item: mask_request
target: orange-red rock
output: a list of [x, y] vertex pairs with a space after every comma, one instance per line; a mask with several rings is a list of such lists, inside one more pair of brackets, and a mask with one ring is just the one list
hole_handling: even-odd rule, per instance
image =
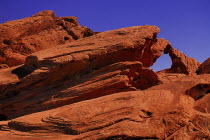
[[12, 118], [28, 114], [39, 111], [46, 110], [51, 108], [55, 108], [60, 106], [77, 102], [110, 94], [126, 91], [134, 91], [140, 89], [146, 89], [159, 83], [158, 77], [153, 70], [146, 68], [142, 68], [142, 63], [135, 61], [131, 62], [121, 62], [110, 65], [102, 68], [80, 78], [81, 80], [76, 79], [72, 80], [57, 81], [56, 83], [49, 85], [42, 83], [48, 75], [46, 77], [46, 73], [39, 70], [35, 70], [32, 75], [28, 76], [20, 81], [16, 84], [11, 85], [11, 84], [2, 85], [2, 93], [0, 97], [3, 100], [0, 105], [0, 114], [5, 114], [8, 118]]
[[[8, 22], [2, 25], [4, 29], [11, 29], [10, 32], [3, 32], [1, 37], [4, 36], [8, 39], [3, 39], [3, 49], [1, 49], [1, 62], [7, 62], [9, 66], [20, 64], [19, 66], [9, 68], [3, 64], [0, 65], [0, 140], [13, 139], [47, 139], [52, 140], [59, 139], [86, 140], [103, 139], [195, 139], [209, 139], [210, 125], [209, 108], [210, 78], [209, 74], [196, 75], [202, 67], [195, 59], [185, 56], [184, 54], [173, 48], [169, 42], [163, 39], [158, 39], [157, 35], [159, 31], [159, 27], [146, 25], [119, 29], [95, 34], [87, 28], [79, 26], [75, 17], [56, 17], [52, 11], [43, 11], [28, 18], [20, 20]], [[153, 65], [163, 52], [168, 53], [172, 60], [172, 64], [171, 68], [157, 72], [147, 68]], [[32, 50], [26, 53], [22, 53], [23, 48], [15, 49], [18, 45], [18, 39], [25, 39], [24, 45]], [[36, 48], [26, 44], [33, 42], [41, 46]], [[21, 29], [21, 31], [13, 35], [13, 33]], [[59, 43], [63, 38], [65, 42]], [[45, 47], [44, 43], [50, 43]], [[14, 28], [13, 24], [18, 27]], [[33, 28], [29, 28], [32, 24]], [[204, 68], [206, 70], [206, 64]]]
[[157, 74], [159, 81], [160, 79], [161, 83], [167, 83], [171, 82], [176, 81], [180, 78], [188, 76], [186, 74], [178, 73], [168, 73], [164, 71], [160, 71], [155, 73]]
[[[38, 136], [43, 139], [45, 135], [48, 135], [49, 139], [63, 138], [68, 139], [121, 139], [130, 139], [134, 138], [139, 139], [186, 139], [184, 138], [193, 139], [202, 137], [208, 139], [209, 137], [209, 122], [210, 118], [208, 114], [209, 112], [205, 115], [202, 110], [197, 108], [203, 101], [205, 104], [208, 99], [208, 94], [201, 98], [195, 101], [194, 99], [187, 95], [187, 89], [193, 88], [193, 85], [197, 85], [201, 82], [206, 82], [210, 83], [209, 79], [209, 75], [204, 75], [202, 76], [186, 77], [176, 82], [166, 83], [144, 91], [134, 91], [126, 92], [110, 95], [87, 101], [80, 102], [75, 104], [65, 106], [55, 109], [29, 115], [14, 119], [10, 121], [2, 122], [0, 126], [2, 130], [10, 130], [7, 135], [12, 138], [18, 137], [16, 135], [24, 135], [30, 138]], [[175, 86], [179, 86], [182, 87], [176, 90]]]
[[[133, 90], [143, 90], [160, 83], [158, 76], [153, 70], [146, 68], [153, 64], [156, 59], [161, 56], [161, 51], [165, 50], [169, 45], [168, 41], [161, 39], [156, 39], [156, 35], [159, 31], [158, 27], [145, 25], [147, 26], [141, 26], [125, 28], [101, 33], [86, 38], [80, 39], [71, 43], [54, 47], [34, 53], [26, 58], [24, 65], [11, 69], [10, 76], [10, 81], [3, 84], [2, 83], [0, 99], [4, 100], [0, 106], [0, 113], [7, 111], [6, 115], [8, 118], [12, 118], [23, 115], [29, 114], [34, 112], [41, 111], [76, 102], [119, 92]], [[14, 77], [14, 81], [11, 80], [12, 76]], [[17, 76], [19, 79], [17, 82]]]
[[168, 54], [166, 53], [168, 53], [171, 58], [172, 62], [172, 64], [171, 68], [166, 71], [169, 73], [181, 73], [189, 75], [195, 75], [198, 68], [200, 64], [196, 59], [190, 58], [186, 56], [181, 52], [173, 48], [173, 47], [169, 45], [165, 48], [164, 53]]
[[210, 74], [210, 58], [209, 58], [203, 62], [198, 69], [197, 73], [200, 74]]
[[26, 56], [34, 52], [52, 47], [79, 39], [85, 37], [95, 34], [91, 30], [84, 26], [80, 26], [76, 18], [74, 17], [56, 17], [53, 11], [44, 11], [34, 15], [30, 17], [18, 20], [11, 21], [1, 24], [0, 25], [0, 64], [8, 64], [9, 66], [13, 66], [23, 64]]
[[[134, 61], [137, 57], [136, 50], [148, 44], [144, 38], [154, 38], [154, 35], [160, 30], [154, 26], [140, 26], [138, 27], [132, 27], [101, 33], [60, 46], [52, 47], [52, 48], [37, 52], [26, 58], [25, 65], [23, 65], [11, 70], [10, 74], [16, 74], [19, 79], [18, 82], [14, 80], [14, 84], [7, 83], [2, 87], [3, 91], [0, 97], [3, 100], [1, 106], [0, 114], [7, 110], [6, 116], [10, 119], [15, 117], [64, 105], [84, 100], [124, 91], [142, 89], [146, 89], [154, 85], [158, 84], [159, 81], [157, 76], [154, 71], [147, 68], [142, 68], [142, 63]], [[122, 61], [132, 61], [130, 62], [120, 62]]]

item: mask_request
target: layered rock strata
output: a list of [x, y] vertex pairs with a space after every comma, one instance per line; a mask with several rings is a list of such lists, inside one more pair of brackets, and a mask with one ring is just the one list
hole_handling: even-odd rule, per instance
[[[188, 57], [174, 48], [167, 40], [156, 38], [160, 30], [158, 27], [149, 25], [124, 28], [95, 34], [88, 28], [80, 26], [75, 17], [56, 17], [52, 11], [44, 11], [22, 20], [13, 21], [3, 24], [5, 31], [0, 38], [3, 38], [4, 49], [1, 49], [1, 63], [6, 63], [10, 66], [21, 64], [17, 66], [9, 68], [6, 64], [1, 64], [0, 75], [0, 139], [4, 140], [9, 139], [70, 139], [74, 140], [83, 139], [91, 140], [96, 139], [191, 139], [209, 139], [210, 125], [210, 119], [209, 115], [210, 111], [209, 99], [210, 87], [210, 75], [204, 73], [208, 73], [208, 60], [201, 65], [195, 59]], [[172, 67], [155, 73], [150, 68], [163, 53], [170, 55], [172, 62]], [[14, 48], [18, 48], [18, 39], [25, 39], [25, 45], [33, 50], [23, 54], [21, 48], [14, 52]], [[27, 46], [27, 42], [34, 42], [38, 47]], [[49, 38], [49, 31], [53, 31], [51, 41], [47, 40]], [[59, 36], [66, 41], [59, 44]], [[13, 53], [17, 53], [13, 59], [8, 56]], [[37, 42], [40, 38], [44, 44]], [[14, 29], [7, 33], [7, 29]], [[55, 31], [55, 27], [60, 29]], [[49, 43], [46, 47], [45, 42]], [[22, 29], [16, 34], [14, 33]], [[203, 75], [195, 75], [198, 73]]]
[[23, 64], [26, 57], [29, 54], [58, 45], [63, 44], [85, 37], [93, 35], [93, 31], [88, 28], [84, 26], [80, 26], [78, 22], [76, 17], [56, 17], [53, 11], [44, 11], [34, 15], [30, 17], [18, 20], [11, 21], [1, 24], [0, 25], [0, 64], [6, 64], [10, 66], [14, 66], [18, 65]]

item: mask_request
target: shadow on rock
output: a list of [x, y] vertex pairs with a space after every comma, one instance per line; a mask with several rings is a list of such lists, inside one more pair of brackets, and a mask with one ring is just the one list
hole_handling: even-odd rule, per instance
[[19, 79], [21, 79], [25, 77], [30, 74], [38, 68], [39, 67], [31, 67], [24, 65], [22, 66], [21, 66], [17, 68], [12, 71], [12, 74], [16, 74], [17, 75]]

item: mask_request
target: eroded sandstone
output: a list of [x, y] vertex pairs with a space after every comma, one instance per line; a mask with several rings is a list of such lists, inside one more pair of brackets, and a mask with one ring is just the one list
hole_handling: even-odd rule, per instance
[[199, 67], [197, 73], [200, 74], [210, 74], [210, 58], [209, 58], [203, 62]]
[[23, 64], [25, 59], [28, 54], [55, 46], [60, 44], [64, 44], [81, 38], [89, 36], [94, 34], [92, 30], [84, 26], [80, 26], [76, 18], [77, 17], [56, 17], [53, 11], [44, 11], [27, 18], [7, 22], [0, 25], [0, 64], [6, 64], [10, 66], [14, 66], [18, 65]]
[[[153, 88], [143, 91], [133, 91], [120, 93], [106, 96], [65, 106], [55, 109], [33, 114], [8, 121], [1, 124], [1, 129], [6, 129], [17, 135], [24, 134], [30, 138], [36, 136], [43, 137], [46, 133], [52, 139], [60, 137], [67, 139], [113, 139], [117, 138], [126, 139], [132, 138], [141, 139], [182, 139], [186, 138], [191, 139], [201, 138], [202, 137], [208, 139], [209, 137], [209, 116], [201, 113], [208, 113], [208, 107], [202, 108], [203, 104], [208, 100], [208, 94], [201, 98], [195, 101], [191, 96], [187, 95], [187, 90], [192, 88], [196, 85], [200, 84], [200, 82], [205, 82], [210, 84], [209, 75], [204, 75], [202, 76], [196, 76], [189, 78], [186, 77], [177, 81], [156, 86]], [[177, 90], [169, 87], [174, 87], [179, 85], [181, 88]], [[195, 78], [194, 82], [191, 81]]]
[[[148, 68], [155, 62], [157, 58], [161, 56], [163, 51], [167, 50], [169, 46], [172, 53], [177, 51], [171, 47], [169, 42], [163, 39], [157, 39], [156, 36], [159, 30], [156, 26], [147, 26], [139, 26], [120, 29], [101, 33], [69, 43], [44, 50], [34, 53], [26, 58], [25, 64], [15, 68], [12, 68], [9, 74], [14, 77], [14, 81], [10, 81], [3, 84], [1, 88], [2, 93], [0, 97], [3, 100], [0, 106], [1, 110], [0, 113], [7, 111], [6, 115], [8, 118], [12, 118], [36, 112], [54, 108], [68, 104], [119, 92], [137, 90], [144, 90], [161, 83], [161, 78], [152, 70]], [[187, 62], [194, 59], [181, 55], [185, 58], [182, 62], [188, 61], [182, 65], [186, 66], [178, 72], [188, 74], [193, 73], [194, 72], [188, 69], [192, 64]], [[194, 64], [198, 64], [196, 60]]]
[[[210, 125], [209, 109], [210, 75], [203, 73], [208, 73], [208, 61], [204, 62], [201, 66], [195, 59], [188, 57], [174, 48], [167, 40], [156, 38], [160, 30], [158, 27], [149, 25], [124, 28], [100, 33], [94, 33], [86, 27], [80, 26], [75, 17], [56, 17], [52, 11], [43, 11], [32, 16], [21, 20], [7, 22], [1, 25], [3, 30], [0, 39], [3, 38], [0, 53], [0, 62], [9, 64], [9, 66], [18, 65], [9, 69], [7, 65], [1, 64], [0, 69], [0, 139], [4, 140], [9, 139], [70, 139], [74, 140], [83, 139], [186, 139], [209, 139]], [[172, 63], [172, 67], [155, 73], [150, 67], [163, 53], [167, 54], [171, 57]], [[199, 73], [203, 75], [195, 75]]]

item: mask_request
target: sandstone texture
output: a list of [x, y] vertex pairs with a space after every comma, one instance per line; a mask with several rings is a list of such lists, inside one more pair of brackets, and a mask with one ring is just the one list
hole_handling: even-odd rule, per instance
[[209, 58], [206, 60], [200, 65], [198, 70], [198, 74], [210, 74], [210, 58]]
[[11, 21], [1, 24], [0, 25], [0, 64], [6, 64], [10, 66], [14, 66], [19, 65], [24, 63], [25, 58], [28, 54], [55, 46], [76, 40], [80, 38], [86, 37], [94, 34], [92, 30], [84, 26], [80, 26], [76, 18], [77, 17], [56, 17], [53, 11], [44, 11], [34, 15], [30, 17], [18, 20]]
[[[201, 64], [194, 59], [187, 56], [173, 47], [168, 41], [157, 37], [160, 30], [158, 27], [149, 25], [129, 27], [110, 31], [94, 33], [86, 27], [80, 26], [75, 17], [56, 17], [52, 11], [43, 11], [32, 16], [21, 20], [7, 22], [1, 25], [6, 29], [0, 37], [3, 41], [1, 54], [0, 77], [0, 139], [4, 140], [17, 139], [35, 140], [44, 139], [55, 140], [59, 139], [68, 140], [110, 140], [165, 139], [183, 140], [202, 139], [210, 139], [210, 77], [208, 65], [208, 60]], [[163, 53], [168, 54], [173, 62], [170, 68], [157, 72], [150, 68]], [[12, 48], [18, 48], [18, 39], [25, 39], [25, 47], [33, 48], [30, 52], [26, 53], [22, 53], [22, 48], [15, 52]], [[30, 45], [31, 41], [38, 45], [34, 48]], [[58, 43], [60, 37], [66, 41], [62, 43]], [[49, 41], [49, 30], [53, 32]], [[8, 54], [16, 53], [19, 55], [11, 55], [13, 59]], [[60, 27], [62, 30], [55, 30]], [[4, 41], [13, 42], [10, 44]], [[41, 39], [41, 43], [37, 41]]]
[[[178, 81], [160, 85], [151, 88], [143, 91], [135, 91], [123, 92], [102, 97], [65, 106], [59, 108], [33, 114], [17, 118], [10, 121], [5, 121], [1, 123], [1, 129], [5, 131], [9, 131], [14, 134], [14, 138], [23, 135], [27, 136], [29, 138], [44, 137], [47, 135], [49, 139], [63, 138], [66, 139], [132, 139], [194, 139], [209, 138], [209, 119], [210, 121], [209, 112], [209, 93], [203, 96], [201, 91], [205, 91], [210, 89], [210, 75], [203, 75], [201, 76], [195, 76], [179, 79]], [[193, 88], [200, 92], [197, 97], [193, 96]], [[175, 88], [178, 86], [180, 87], [179, 89]]]

